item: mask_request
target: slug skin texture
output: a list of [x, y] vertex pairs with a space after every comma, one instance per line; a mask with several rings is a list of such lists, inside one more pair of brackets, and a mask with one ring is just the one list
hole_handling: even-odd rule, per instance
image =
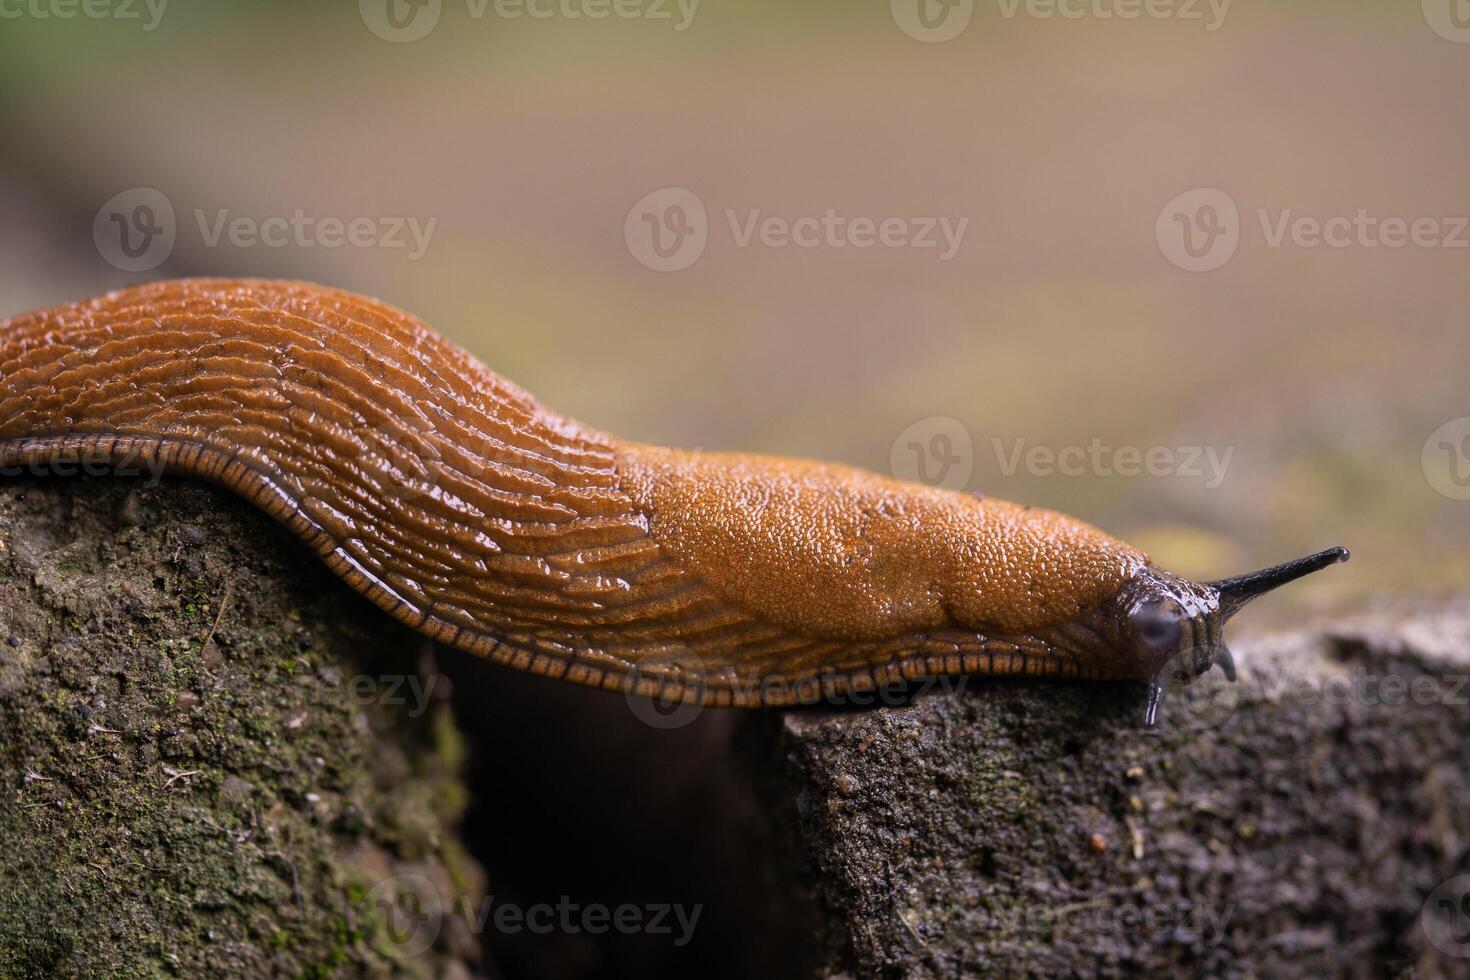
[[200, 279], [154, 283], [12, 318], [0, 326], [0, 459], [11, 468], [83, 460], [207, 479], [231, 488], [283, 522], [348, 582], [393, 615], [432, 637], [512, 666], [593, 685], [718, 704], [783, 704], [923, 675], [966, 672], [1108, 678], [1153, 676], [1117, 622], [1131, 583], [1155, 579], [1146, 555], [1086, 524], [1058, 513], [894, 480], [835, 464], [738, 454], [686, 452], [621, 441], [552, 412], [413, 317], [374, 300], [301, 282]]

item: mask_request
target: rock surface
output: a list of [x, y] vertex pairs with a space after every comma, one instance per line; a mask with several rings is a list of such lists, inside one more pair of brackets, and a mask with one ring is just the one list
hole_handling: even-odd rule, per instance
[[22, 477], [0, 485], [0, 977], [469, 975], [479, 954], [455, 902], [477, 896], [482, 874], [457, 844], [454, 828], [464, 805], [458, 738], [444, 700], [434, 696], [434, 673], [417, 672], [421, 642], [343, 587], [268, 519], [218, 490], [168, 480], [158, 487], [116, 478], [42, 480]]
[[[611, 976], [917, 977], [1035, 975], [1470, 976], [1470, 800], [1470, 599], [1393, 605], [1315, 629], [1235, 641], [1241, 684], [1210, 680], [1167, 698], [1159, 731], [1142, 732], [1137, 687], [967, 680], [880, 708], [707, 713], [669, 732], [636, 717], [619, 698], [438, 653], [354, 594], [269, 520], [226, 493], [186, 482], [23, 478], [0, 481], [0, 976]], [[687, 948], [658, 937], [499, 935], [472, 920], [487, 898], [486, 876], [461, 844], [465, 754], [436, 661], [461, 678], [461, 724], [482, 746], [472, 782], [481, 804], [476, 840], [508, 899], [698, 903], [705, 913]]]
[[970, 681], [961, 694], [930, 693], [908, 706], [879, 712], [794, 712], [772, 723], [772, 752], [800, 806], [799, 835], [829, 927], [823, 943], [827, 974], [882, 977], [1027, 976], [1470, 976], [1470, 876], [1470, 818], [1470, 684], [1470, 603], [1462, 601], [1374, 615], [1317, 630], [1237, 642], [1242, 682], [1233, 688], [1218, 677], [1168, 699], [1159, 731], [1141, 731], [1138, 689]]

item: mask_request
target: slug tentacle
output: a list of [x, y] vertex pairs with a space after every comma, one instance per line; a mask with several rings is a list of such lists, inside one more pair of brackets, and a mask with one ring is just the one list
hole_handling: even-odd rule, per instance
[[1334, 547], [1311, 555], [1254, 572], [1207, 584], [1219, 593], [1222, 618], [1227, 620], [1253, 599], [1300, 578], [1335, 564], [1347, 561], [1351, 555], [1345, 547]]
[[[519, 668], [602, 687], [722, 705], [788, 704], [948, 672], [1149, 680], [1187, 643], [1218, 642], [1219, 623], [1252, 596], [1323, 565], [1323, 556], [1210, 586], [1192, 585], [1157, 569], [1136, 549], [1063, 514], [900, 482], [843, 466], [736, 454], [688, 453], [623, 441], [558, 415], [411, 316], [373, 300], [305, 283], [205, 279], [154, 283], [0, 323], [0, 464], [11, 469], [90, 461], [208, 479], [233, 489], [285, 524], [357, 590], [407, 624], [437, 639]], [[1188, 663], [1190, 676], [1216, 662], [1233, 674], [1228, 653]]]

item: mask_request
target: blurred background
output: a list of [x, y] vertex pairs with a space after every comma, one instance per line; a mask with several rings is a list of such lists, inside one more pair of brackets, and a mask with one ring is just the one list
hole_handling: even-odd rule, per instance
[[[1357, 560], [1282, 597], [1288, 603], [1338, 591], [1433, 586], [1464, 578], [1470, 505], [1436, 490], [1423, 459], [1432, 432], [1470, 412], [1466, 391], [1470, 195], [1465, 190], [1470, 31], [1413, 4], [1155, 1], [1162, 16], [1123, 17], [1130, 0], [895, 0], [891, 5], [629, 0], [595, 20], [599, 0], [390, 0], [310, 4], [102, 4], [112, 16], [59, 18], [40, 0], [0, 21], [3, 123], [0, 315], [73, 299], [138, 280], [187, 275], [299, 277], [371, 294], [412, 311], [559, 410], [630, 439], [820, 457], [891, 471], [962, 426], [971, 464], [945, 470], [949, 483], [1073, 513], [1141, 544], [1186, 573], [1225, 575], [1342, 541]], [[702, 252], [660, 272], [639, 260], [637, 235], [677, 239], [678, 187], [704, 206]], [[134, 212], [143, 189], [155, 191], [172, 207], [172, 247], [161, 237], [137, 272], [116, 268], [122, 226], [145, 244]], [[1366, 224], [1329, 244], [1311, 225], [1364, 214], [1369, 222], [1431, 220], [1416, 243]], [[826, 217], [843, 221], [794, 243], [766, 222]], [[1212, 187], [1238, 210], [1221, 237], [1209, 238]], [[1097, 444], [1108, 453], [1048, 470], [1044, 453]], [[248, 230], [300, 212], [302, 230], [255, 242]], [[1220, 252], [1190, 271], [1184, 220], [1198, 250], [1216, 241]], [[1173, 451], [1134, 475], [1125, 449]], [[897, 218], [886, 243], [851, 222]], [[329, 227], [363, 218], [356, 244]], [[1443, 467], [1470, 462], [1429, 447]]]
[[[626, 438], [685, 446], [822, 457], [1067, 511], [1144, 547], [1162, 564], [1204, 578], [1244, 571], [1341, 542], [1355, 559], [1252, 610], [1253, 624], [1356, 604], [1376, 593], [1454, 589], [1470, 572], [1470, 321], [1467, 83], [1470, 79], [1470, 11], [1461, 0], [1398, 3], [1238, 0], [898, 0], [860, 4], [701, 0], [444, 0], [229, 4], [4, 0], [0, 23], [0, 317], [150, 279], [197, 275], [299, 277], [374, 295], [411, 311], [558, 410]], [[581, 711], [580, 696], [494, 673], [488, 682]], [[596, 950], [561, 975], [618, 966]]]

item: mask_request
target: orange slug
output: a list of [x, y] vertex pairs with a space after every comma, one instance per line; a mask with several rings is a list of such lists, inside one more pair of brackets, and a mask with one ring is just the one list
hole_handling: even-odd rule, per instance
[[0, 325], [0, 463], [10, 471], [92, 463], [187, 475], [227, 486], [284, 523], [355, 589], [419, 632], [510, 666], [613, 690], [716, 705], [780, 705], [816, 700], [927, 676], [968, 673], [1150, 681], [1147, 721], [1151, 725], [1165, 681], [1233, 667], [1219, 636], [1223, 622], [1254, 595], [1348, 557], [1341, 547], [1248, 576], [1197, 585], [1156, 567], [1137, 549], [1064, 514], [893, 480], [841, 465], [738, 454], [684, 452], [624, 441], [556, 414], [403, 311], [361, 296], [300, 282], [200, 279], [154, 283], [12, 318]]

